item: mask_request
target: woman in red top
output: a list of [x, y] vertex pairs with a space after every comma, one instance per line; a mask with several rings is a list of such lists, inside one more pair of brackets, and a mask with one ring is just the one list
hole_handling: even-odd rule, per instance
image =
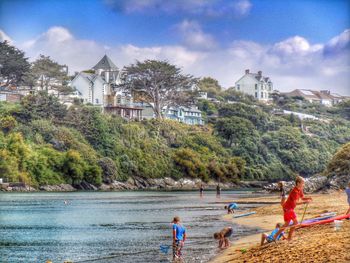
[[[297, 205], [307, 203], [313, 200], [312, 199], [311, 197], [305, 197], [303, 193], [304, 183], [305, 185], [305, 180], [301, 176], [297, 176], [296, 181], [296, 185], [292, 190], [289, 195], [287, 201], [285, 201], [283, 205], [284, 215], [284, 220], [285, 224], [275, 235], [274, 237], [276, 241], [276, 239], [279, 235], [281, 233], [285, 230], [284, 229], [290, 225], [290, 221], [293, 221], [293, 228], [292, 226], [289, 232], [289, 234], [287, 239], [291, 241], [295, 227], [298, 223], [297, 216], [294, 210], [296, 206]], [[304, 201], [302, 202], [297, 202], [300, 198]]]

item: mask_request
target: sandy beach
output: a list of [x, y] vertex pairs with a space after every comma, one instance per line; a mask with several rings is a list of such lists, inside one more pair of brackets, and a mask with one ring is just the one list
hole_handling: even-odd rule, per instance
[[[270, 196], [237, 200], [233, 202], [271, 203], [255, 209], [256, 214], [246, 217], [232, 219], [232, 215], [225, 215], [223, 219], [241, 225], [262, 228], [261, 232], [257, 234], [244, 237], [232, 243], [231, 247], [225, 250], [210, 262], [213, 263], [240, 262], [346, 262], [350, 262], [350, 220], [343, 220], [342, 227], [336, 230], [334, 223], [304, 228], [296, 230], [293, 240], [289, 242], [285, 240], [274, 243], [270, 243], [261, 247], [260, 244], [261, 233], [269, 233], [273, 230], [277, 222], [283, 222], [283, 215], [281, 206], [278, 202], [280, 197], [276, 196]], [[305, 219], [311, 218], [327, 212], [337, 212], [338, 215], [345, 213], [348, 207], [345, 192], [333, 192], [330, 194], [312, 194], [313, 202], [309, 204], [305, 215]], [[297, 207], [296, 212], [300, 221], [304, 211], [304, 204]]]

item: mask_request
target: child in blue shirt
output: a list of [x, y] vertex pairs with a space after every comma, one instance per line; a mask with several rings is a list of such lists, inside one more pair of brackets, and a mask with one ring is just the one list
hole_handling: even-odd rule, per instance
[[[279, 230], [282, 226], [282, 224], [278, 223], [276, 224], [276, 228], [272, 231], [270, 235], [269, 235], [265, 233], [262, 234], [261, 242], [261, 246], [263, 246], [266, 240], [268, 244], [269, 243], [274, 241], [274, 235], [276, 235]], [[280, 238], [285, 239], [284, 232], [283, 232], [275, 239], [277, 240], [282, 239]]]
[[184, 243], [186, 239], [186, 229], [180, 223], [180, 219], [177, 215], [173, 220], [173, 260], [183, 257], [181, 252], [184, 245]]
[[238, 205], [235, 203], [231, 203], [227, 206], [224, 206], [224, 209], [227, 209], [228, 213], [228, 214], [232, 214], [234, 213], [234, 209], [238, 208]]
[[347, 190], [346, 188], [345, 191], [346, 192], [349, 206], [349, 208], [346, 213], [347, 215], [350, 214], [350, 182], [349, 182]]

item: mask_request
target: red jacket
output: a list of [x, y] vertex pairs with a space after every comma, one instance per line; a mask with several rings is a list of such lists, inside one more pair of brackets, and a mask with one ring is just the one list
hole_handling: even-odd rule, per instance
[[288, 198], [286, 202], [284, 203], [283, 208], [286, 210], [295, 209], [297, 202], [300, 198], [304, 198], [304, 195], [302, 190], [300, 190], [296, 187], [294, 187], [290, 193]]

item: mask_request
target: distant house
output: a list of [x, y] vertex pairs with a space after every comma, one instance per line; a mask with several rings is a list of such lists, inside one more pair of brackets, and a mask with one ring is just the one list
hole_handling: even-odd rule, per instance
[[262, 71], [258, 71], [258, 73], [250, 73], [249, 69], [248, 68], [245, 72], [245, 74], [239, 80], [235, 82], [235, 88], [236, 90], [252, 96], [257, 99], [261, 101], [267, 102], [271, 100], [270, 95], [272, 92], [273, 88], [273, 84], [269, 77], [264, 76], [262, 75]]
[[12, 91], [6, 90], [0, 90], [0, 101], [12, 102], [17, 103], [15, 102], [20, 102], [21, 100], [24, 96], [17, 91], [18, 90]]
[[204, 122], [202, 118], [201, 111], [199, 110], [195, 107], [188, 107], [181, 106], [177, 107], [169, 107], [163, 110], [163, 114], [164, 118], [174, 120], [191, 125], [204, 125]]
[[118, 69], [115, 65], [106, 54], [92, 69], [91, 71], [84, 71], [77, 74], [71, 82], [71, 87], [79, 92], [84, 103], [90, 103], [94, 105], [102, 106], [106, 106], [110, 104], [114, 104], [116, 95], [112, 89], [112, 84], [117, 84], [119, 75], [120, 73]]
[[290, 92], [280, 93], [288, 97], [300, 97], [307, 101], [311, 103], [318, 103], [327, 106], [331, 106], [337, 104], [342, 101], [346, 99], [346, 97], [335, 93], [332, 93], [328, 90], [324, 90], [318, 91], [306, 89], [296, 89]]
[[139, 107], [133, 104], [132, 96], [128, 93], [117, 89], [116, 86], [121, 83], [121, 72], [108, 56], [106, 55], [89, 71], [81, 72], [77, 74], [71, 83], [71, 87], [79, 92], [81, 100], [85, 103], [89, 103], [93, 105], [102, 107], [106, 113], [118, 115], [127, 119], [142, 119], [142, 108]]
[[199, 90], [197, 99], [202, 99], [207, 100], [208, 98], [208, 93], [206, 92], [200, 91]]

